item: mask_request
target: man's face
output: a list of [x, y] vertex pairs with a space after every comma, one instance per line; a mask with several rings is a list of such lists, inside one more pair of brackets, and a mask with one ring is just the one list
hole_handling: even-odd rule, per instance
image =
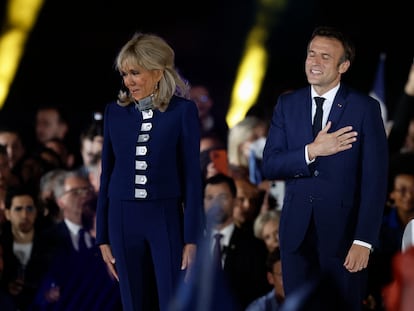
[[237, 204], [234, 210], [233, 216], [237, 222], [242, 224], [246, 222], [253, 221], [255, 217], [258, 212], [259, 206], [259, 192], [256, 186], [251, 184], [246, 181], [241, 179], [236, 179], [237, 195]]
[[35, 129], [37, 138], [39, 142], [43, 143], [53, 138], [58, 138], [63, 139], [65, 134], [65, 124], [60, 121], [59, 114], [56, 110], [50, 109], [45, 109], [37, 112], [36, 119], [36, 124]]
[[92, 165], [101, 154], [102, 150], [103, 142], [103, 137], [101, 136], [97, 136], [92, 139], [94, 140], [88, 139], [86, 139], [82, 141], [82, 143], [81, 154], [84, 165], [88, 166]]
[[2, 132], [4, 133], [0, 133], [0, 144], [4, 145], [6, 147], [9, 160], [9, 163], [10, 167], [14, 167], [14, 166], [23, 156], [25, 152], [24, 146], [23, 146], [22, 142], [17, 134], [12, 132]]
[[206, 118], [209, 114], [213, 104], [212, 99], [211, 99], [208, 91], [205, 87], [199, 86], [195, 86], [190, 89], [190, 99], [194, 101], [198, 109], [200, 119], [202, 119]]
[[10, 221], [12, 228], [13, 232], [20, 232], [25, 234], [29, 233], [33, 231], [37, 213], [33, 198], [29, 195], [25, 194], [26, 195], [19, 195], [15, 196], [12, 200], [10, 209], [6, 209], [5, 212], [6, 218]]
[[210, 184], [206, 185], [204, 193], [204, 206], [205, 212], [210, 221], [211, 221], [215, 224], [224, 224], [232, 221], [233, 217], [233, 211], [235, 203], [235, 199], [232, 194], [229, 187], [226, 183], [222, 183], [218, 184]]
[[93, 188], [87, 179], [81, 177], [75, 176], [70, 177], [66, 178], [64, 187], [66, 191], [57, 199], [57, 203], [63, 212], [64, 217], [77, 224], [81, 224], [83, 209], [85, 202], [91, 199], [94, 194]]

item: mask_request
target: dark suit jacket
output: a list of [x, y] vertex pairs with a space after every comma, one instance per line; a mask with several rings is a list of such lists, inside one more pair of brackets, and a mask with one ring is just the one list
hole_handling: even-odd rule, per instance
[[69, 229], [64, 221], [60, 221], [59, 223], [53, 225], [47, 229], [46, 233], [47, 239], [48, 237], [48, 242], [52, 248], [52, 249], [55, 254], [58, 252], [63, 252], [67, 255], [69, 255], [73, 252], [77, 252], [73, 245]]
[[165, 112], [154, 110], [153, 118], [149, 121], [152, 125], [149, 139], [146, 143], [148, 152], [145, 156], [145, 160], [148, 166], [145, 172], [148, 181], [143, 187], [147, 192], [147, 197], [140, 199], [135, 198], [135, 176], [136, 146], [142, 123], [146, 122], [133, 104], [123, 107], [114, 102], [106, 106], [104, 117], [104, 138], [102, 154], [102, 170], [97, 212], [97, 235], [96, 242], [100, 244], [109, 243], [108, 230], [108, 203], [110, 199], [121, 200], [155, 200], [177, 198], [181, 198], [184, 209], [184, 243], [195, 243], [200, 238], [203, 228], [202, 190], [199, 163], [199, 148], [193, 148], [199, 145], [200, 136], [197, 107], [193, 102], [174, 96]]
[[367, 242], [375, 246], [378, 241], [379, 234], [386, 197], [388, 157], [387, 140], [381, 116], [379, 103], [370, 97], [351, 89], [341, 84], [333, 103], [328, 120], [333, 122], [329, 133], [350, 125], [358, 132], [357, 140], [349, 150], [329, 156], [321, 156], [316, 159], [312, 169], [306, 164], [304, 152], [305, 145], [311, 143], [314, 139], [312, 133], [311, 106], [312, 105], [310, 87], [305, 88], [280, 96], [273, 115], [263, 156], [263, 171], [269, 180], [286, 179], [286, 187], [280, 227], [280, 247], [292, 251], [298, 248], [303, 240], [313, 214], [320, 240], [319, 244], [325, 254], [333, 254], [344, 258], [350, 246], [355, 239]]
[[[44, 277], [35, 297], [34, 302], [29, 311], [57, 310], [61, 311], [68, 310], [90, 311], [99, 310], [117, 311], [122, 309], [118, 282], [111, 277], [105, 263], [102, 259], [98, 246], [94, 245], [83, 252], [80, 252], [75, 249], [72, 242], [69, 229], [63, 220], [50, 228], [45, 232], [46, 240], [51, 249], [51, 260]], [[45, 298], [45, 294], [51, 287], [52, 282], [60, 288], [60, 299], [56, 302], [50, 303]]]
[[[50, 257], [49, 246], [42, 234], [40, 228], [36, 228], [30, 258], [24, 270], [24, 285], [23, 289], [19, 295], [13, 297], [18, 308], [22, 310], [27, 310], [28, 306], [31, 304], [40, 285], [47, 271], [48, 265], [51, 259]], [[4, 268], [0, 283], [5, 292], [8, 292], [8, 284], [14, 281], [19, 277], [23, 270], [23, 268], [19, 260], [15, 255], [13, 251], [13, 234], [12, 236], [10, 221], [4, 224], [4, 230], [1, 235], [0, 242], [3, 248], [3, 252]]]
[[229, 281], [229, 285], [237, 300], [240, 304], [243, 311], [247, 305], [255, 299], [269, 292], [270, 286], [267, 281], [266, 272], [266, 262], [267, 250], [263, 242], [255, 237], [248, 231], [243, 230], [235, 226], [228, 246], [225, 251], [226, 255], [223, 269], [225, 275]]
[[[106, 106], [104, 116], [104, 134], [102, 154], [102, 169], [96, 219], [97, 234], [96, 244], [111, 244], [112, 251], [117, 260], [117, 270], [121, 280], [129, 280], [120, 284], [121, 292], [126, 294], [123, 302], [126, 309], [133, 308], [133, 300], [146, 304], [150, 300], [139, 298], [143, 292], [148, 299], [155, 290], [147, 284], [154, 284], [152, 273], [147, 273], [144, 289], [139, 277], [133, 277], [144, 271], [149, 272], [148, 266], [154, 266], [155, 276], [162, 291], [158, 296], [160, 306], [166, 306], [174, 293], [174, 288], [184, 271], [180, 270], [183, 248], [183, 244], [197, 243], [203, 231], [204, 221], [204, 212], [202, 206], [202, 190], [199, 163], [200, 128], [197, 108], [194, 102], [173, 95], [167, 108], [164, 112], [157, 110], [139, 111], [134, 103], [123, 107], [114, 102]], [[130, 238], [131, 228], [141, 228], [145, 233], [140, 232], [146, 244], [138, 242]], [[142, 216], [142, 212], [147, 209], [152, 212], [164, 210], [163, 218]], [[123, 204], [135, 207], [123, 209]], [[129, 291], [135, 293], [136, 297], [131, 297]], [[152, 236], [162, 237], [158, 239], [147, 238]]]

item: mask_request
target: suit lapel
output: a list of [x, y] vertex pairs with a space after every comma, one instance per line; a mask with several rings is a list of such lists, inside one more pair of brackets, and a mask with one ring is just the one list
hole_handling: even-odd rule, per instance
[[225, 250], [225, 254], [226, 254], [224, 262], [224, 270], [228, 270], [226, 269], [229, 265], [232, 266], [234, 261], [234, 256], [236, 249], [236, 245], [238, 244], [239, 238], [239, 229], [235, 226], [234, 225], [234, 229], [230, 237], [229, 243]]
[[312, 115], [312, 103], [313, 105], [311, 94], [311, 88], [310, 86], [308, 87], [303, 89], [303, 98], [307, 98], [305, 108], [307, 109], [300, 109], [300, 118], [298, 118], [298, 123], [294, 126], [306, 126], [307, 130], [307, 140], [311, 140], [311, 142], [314, 138], [313, 135], [312, 122], [313, 124]]
[[338, 123], [347, 104], [346, 97], [346, 91], [343, 85], [342, 84], [336, 95], [334, 99], [328, 119], [328, 121], [332, 121], [332, 125], [330, 131], [331, 132], [337, 130], [337, 127]]

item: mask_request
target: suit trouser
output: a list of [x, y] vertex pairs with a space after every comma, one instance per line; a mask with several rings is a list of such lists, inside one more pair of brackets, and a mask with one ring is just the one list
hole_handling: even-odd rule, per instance
[[345, 259], [333, 254], [328, 254], [323, 252], [321, 247], [318, 243], [318, 238], [315, 226], [312, 220], [305, 238], [299, 249], [291, 251], [283, 249], [283, 244], [281, 244], [281, 256], [284, 288], [287, 299], [294, 300], [301, 300], [304, 310], [312, 310], [323, 311], [327, 310], [344, 311], [358, 311], [362, 310], [362, 303], [366, 293], [367, 273], [367, 269], [354, 273], [350, 273], [343, 265]]
[[110, 202], [108, 219], [109, 223], [110, 244], [116, 260], [116, 268], [119, 276], [121, 295], [124, 311], [135, 311], [158, 310], [156, 299], [159, 300], [159, 310], [163, 311], [168, 310], [168, 306], [175, 293], [181, 273], [180, 269], [183, 245], [182, 232], [182, 214], [177, 199], [168, 200], [144, 201], [122, 201]]

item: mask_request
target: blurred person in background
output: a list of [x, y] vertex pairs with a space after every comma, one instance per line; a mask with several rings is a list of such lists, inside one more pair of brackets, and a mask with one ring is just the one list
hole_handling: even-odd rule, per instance
[[23, 311], [28, 310], [34, 299], [36, 293], [47, 270], [50, 258], [49, 246], [45, 238], [41, 224], [38, 220], [40, 216], [38, 213], [38, 205], [36, 200], [37, 194], [23, 187], [10, 187], [7, 192], [5, 214], [7, 221], [4, 225], [4, 229], [0, 238], [0, 243], [3, 248], [4, 269], [1, 281], [2, 288], [8, 292], [13, 298], [15, 303], [19, 310]]
[[276, 210], [269, 210], [260, 213], [256, 218], [254, 222], [254, 235], [258, 238], [264, 241], [269, 252], [273, 251], [275, 248], [279, 247], [279, 235], [280, 215], [280, 211]]
[[190, 99], [194, 101], [198, 109], [199, 120], [200, 120], [201, 137], [208, 135], [214, 135], [218, 137], [223, 143], [227, 143], [228, 127], [224, 115], [220, 114], [212, 98], [208, 89], [205, 85], [198, 84], [196, 85], [191, 85], [189, 93]]
[[248, 179], [235, 179], [235, 182], [237, 190], [237, 204], [234, 208], [233, 215], [234, 221], [237, 226], [252, 233], [253, 233], [253, 224], [255, 219], [259, 213], [262, 204], [263, 196], [261, 192], [256, 185], [252, 184]]
[[22, 137], [16, 128], [15, 130], [14, 128], [4, 126], [0, 128], [0, 145], [4, 145], [6, 147], [8, 155], [10, 168], [14, 171], [16, 166], [20, 163], [26, 152], [26, 148], [23, 141]]
[[103, 142], [103, 125], [102, 116], [99, 115], [99, 119], [95, 119], [89, 124], [86, 127], [81, 133], [80, 138], [80, 146], [81, 164], [78, 168], [81, 172], [83, 174], [86, 176], [88, 175], [90, 170], [90, 166], [94, 165], [97, 160], [101, 157]]
[[267, 279], [272, 288], [266, 295], [260, 297], [255, 300], [247, 307], [245, 311], [278, 311], [283, 303], [285, 297], [283, 285], [282, 271], [282, 267], [280, 255], [280, 250], [278, 246], [268, 254], [266, 261]]

